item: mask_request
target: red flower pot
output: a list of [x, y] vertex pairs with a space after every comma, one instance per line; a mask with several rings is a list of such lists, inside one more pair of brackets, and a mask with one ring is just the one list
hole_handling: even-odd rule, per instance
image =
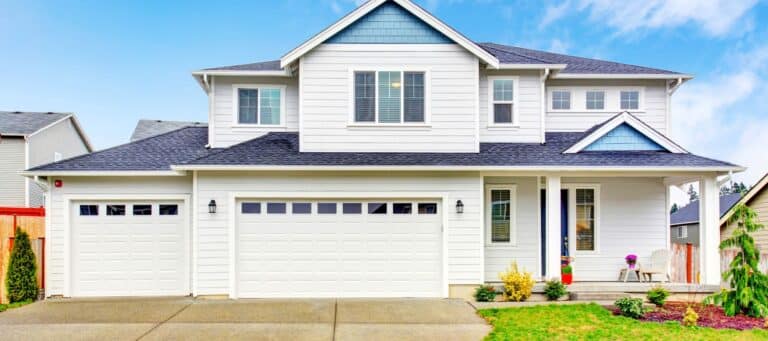
[[572, 284], [573, 278], [573, 274], [561, 274], [562, 278], [562, 283], [566, 285], [568, 285]]

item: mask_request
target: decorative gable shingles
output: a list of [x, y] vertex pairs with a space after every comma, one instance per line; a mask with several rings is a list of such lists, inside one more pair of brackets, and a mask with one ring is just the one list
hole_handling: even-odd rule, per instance
[[387, 2], [375, 9], [327, 40], [325, 43], [336, 44], [450, 44], [454, 42], [400, 6], [392, 2]]
[[666, 151], [666, 149], [637, 130], [626, 123], [623, 123], [604, 135], [584, 149], [586, 151]]

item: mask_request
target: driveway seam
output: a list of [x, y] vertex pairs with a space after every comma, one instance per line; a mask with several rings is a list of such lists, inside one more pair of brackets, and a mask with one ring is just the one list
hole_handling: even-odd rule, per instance
[[176, 312], [164, 320], [158, 323], [140, 336], [136, 339], [137, 341], [142, 339], [144, 338], [159, 327], [160, 326], [166, 323], [172, 319], [191, 306], [194, 302], [195, 301], [192, 301], [186, 305]]

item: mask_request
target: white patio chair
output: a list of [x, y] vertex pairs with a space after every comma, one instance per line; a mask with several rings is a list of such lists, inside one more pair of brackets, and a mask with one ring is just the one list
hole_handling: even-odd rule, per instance
[[666, 281], [669, 282], [671, 277], [669, 273], [670, 263], [670, 258], [669, 251], [665, 249], [659, 249], [661, 250], [656, 250], [652, 253], [650, 265], [646, 266], [641, 266], [640, 271], [641, 275], [645, 277], [648, 282], [652, 282], [652, 275], [657, 274], [666, 276]]

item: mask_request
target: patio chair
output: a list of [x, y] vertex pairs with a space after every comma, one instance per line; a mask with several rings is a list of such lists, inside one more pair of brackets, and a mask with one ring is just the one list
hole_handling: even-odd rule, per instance
[[657, 274], [666, 276], [666, 281], [669, 282], [671, 277], [669, 273], [670, 261], [669, 251], [665, 249], [660, 249], [653, 252], [651, 256], [651, 262], [649, 266], [640, 266], [640, 273], [648, 282], [652, 282], [652, 275]]

